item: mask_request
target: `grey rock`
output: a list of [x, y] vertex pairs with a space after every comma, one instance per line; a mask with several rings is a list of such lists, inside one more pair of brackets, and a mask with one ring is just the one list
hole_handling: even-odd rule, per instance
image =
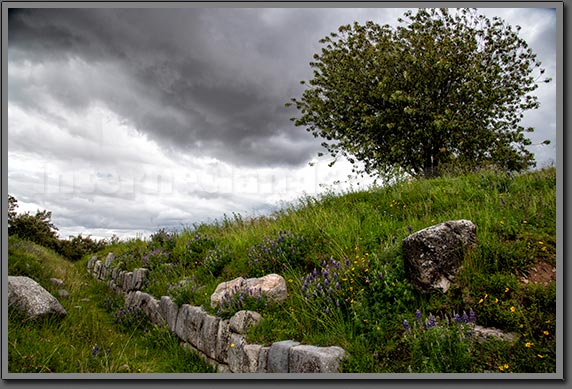
[[232, 372], [229, 367], [229, 366], [225, 364], [220, 363], [218, 364], [217, 365], [217, 373], [232, 373]]
[[262, 346], [255, 344], [245, 344], [243, 347], [243, 360], [242, 373], [256, 373], [258, 369], [259, 357]]
[[467, 252], [475, 248], [477, 244], [476, 227], [470, 220], [454, 220], [426, 228], [411, 235], [404, 239], [402, 243], [404, 262], [407, 275], [412, 284], [421, 292], [428, 293], [437, 291], [446, 292], [449, 288], [460, 268]]
[[188, 341], [195, 347], [200, 350], [204, 350], [204, 340], [201, 335], [202, 335], [203, 326], [206, 318], [208, 316], [206, 311], [201, 307], [194, 306], [190, 306], [188, 309], [187, 324], [189, 336]]
[[94, 264], [93, 270], [93, 274], [94, 278], [98, 279], [102, 279], [101, 276], [101, 275], [103, 264], [100, 260], [97, 260]]
[[111, 279], [115, 282], [113, 283], [117, 284], [119, 276], [121, 269], [117, 267], [113, 267], [111, 270]]
[[172, 301], [169, 296], [162, 296], [160, 302], [160, 311], [163, 317], [166, 321], [169, 328], [172, 332], [175, 332], [178, 312], [179, 309], [176, 303]]
[[187, 304], [183, 304], [183, 305], [179, 307], [176, 323], [175, 332], [180, 339], [188, 343], [190, 337], [190, 333], [188, 325], [189, 317], [190, 313], [189, 310], [191, 306]]
[[126, 273], [126, 271], [124, 270], [120, 270], [117, 275], [117, 277], [115, 281], [117, 286], [122, 289], [123, 289], [124, 277]]
[[63, 286], [64, 283], [63, 280], [56, 278], [50, 278], [50, 282], [54, 285], [59, 287]]
[[148, 269], [144, 268], [138, 268], [133, 271], [133, 279], [131, 289], [135, 290], [139, 290], [143, 288], [145, 285], [149, 271]]
[[501, 340], [511, 343], [517, 342], [519, 335], [515, 333], [506, 333], [499, 329], [492, 327], [484, 327], [476, 325], [473, 327], [474, 335], [478, 337], [479, 341], [486, 341], [490, 337], [497, 338]]
[[229, 320], [220, 320], [216, 340], [216, 344], [215, 348], [216, 354], [215, 359], [223, 363], [228, 364], [228, 351], [230, 347], [230, 339], [231, 333], [229, 324]]
[[123, 277], [122, 288], [125, 293], [129, 292], [133, 290], [133, 272], [125, 272]]
[[256, 373], [265, 373], [267, 372], [268, 360], [268, 355], [270, 347], [263, 347], [260, 349], [259, 356], [257, 369]]
[[62, 298], [68, 298], [70, 297], [70, 293], [67, 290], [61, 289], [59, 290], [58, 291], [58, 296]]
[[200, 336], [202, 340], [202, 344], [200, 350], [205, 353], [208, 357], [212, 359], [216, 359], [216, 355], [217, 335], [218, 334], [220, 318], [209, 315], [205, 315], [203, 322]]
[[328, 347], [320, 347], [309, 345], [299, 345], [291, 348], [289, 354], [289, 371], [296, 373], [334, 373], [339, 372], [340, 362], [345, 354], [344, 350], [341, 348], [336, 346]]
[[230, 319], [229, 324], [232, 331], [239, 334], [246, 334], [250, 328], [254, 326], [259, 323], [262, 318], [260, 314], [254, 311], [242, 310], [234, 314]]
[[67, 312], [55, 297], [35, 281], [28, 277], [18, 276], [8, 276], [8, 305], [14, 307], [24, 315], [27, 319], [38, 319], [49, 316], [65, 317]]
[[152, 296], [143, 292], [142, 294], [149, 296], [146, 300], [146, 305], [142, 306], [143, 309], [147, 316], [153, 324], [160, 326], [168, 324], [161, 313], [160, 308], [159, 301]]
[[96, 261], [98, 260], [97, 256], [92, 256], [88, 261], [87, 265], [87, 269], [88, 273], [90, 273], [92, 272]]
[[116, 256], [112, 253], [110, 251], [106, 257], [105, 262], [105, 266], [106, 268], [110, 268], [112, 264], [116, 258]]
[[291, 348], [300, 344], [301, 343], [290, 340], [286, 340], [284, 341], [276, 342], [271, 345], [268, 352], [268, 356], [267, 371], [270, 373], [289, 373], [289, 353]]
[[228, 361], [229, 369], [234, 373], [238, 373], [242, 372], [244, 357], [244, 353], [245, 337], [242, 335], [231, 333], [230, 338], [230, 344], [228, 352]]

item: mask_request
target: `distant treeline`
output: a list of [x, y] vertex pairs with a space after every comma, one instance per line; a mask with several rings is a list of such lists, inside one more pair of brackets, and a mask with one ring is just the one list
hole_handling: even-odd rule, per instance
[[17, 200], [14, 196], [9, 195], [8, 226], [8, 236], [15, 236], [28, 240], [54, 250], [59, 254], [71, 261], [76, 261], [82, 258], [84, 255], [94, 253], [104, 248], [111, 243], [118, 241], [116, 236], [108, 240], [103, 239], [99, 240], [92, 239], [89, 235], [85, 237], [80, 234], [76, 236], [70, 236], [69, 239], [60, 239], [57, 233], [58, 229], [51, 221], [52, 211], [42, 210], [37, 210], [35, 216], [28, 212], [18, 214], [15, 209], [18, 207]]

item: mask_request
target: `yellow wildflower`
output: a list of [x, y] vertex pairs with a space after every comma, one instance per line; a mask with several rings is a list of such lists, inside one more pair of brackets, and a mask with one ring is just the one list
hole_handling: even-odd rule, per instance
[[505, 293], [508, 293], [510, 290], [507, 286], [505, 289]]
[[510, 307], [510, 311], [514, 313], [515, 311], [516, 313], [516, 307], [512, 306]]
[[547, 335], [545, 336], [549, 335], [549, 331], [545, 331], [547, 330], [543, 331], [544, 335]]
[[525, 346], [528, 348], [530, 348], [533, 344], [530, 342], [526, 342]]

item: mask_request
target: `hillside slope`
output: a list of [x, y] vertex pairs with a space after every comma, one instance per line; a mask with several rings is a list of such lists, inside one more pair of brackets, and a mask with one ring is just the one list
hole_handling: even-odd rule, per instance
[[[203, 305], [211, 313], [226, 317], [239, 309], [257, 309], [264, 320], [248, 334], [249, 341], [265, 344], [287, 339], [318, 345], [337, 345], [345, 348], [349, 355], [343, 366], [343, 372], [553, 372], [556, 368], [556, 294], [554, 269], [556, 264], [556, 180], [554, 167], [519, 175], [491, 172], [480, 172], [463, 176], [401, 182], [390, 187], [304, 198], [269, 217], [247, 219], [234, 215], [211, 224], [195, 225], [177, 233], [160, 230], [147, 241], [134, 239], [109, 246], [99, 256], [112, 252], [118, 257], [117, 265], [126, 270], [142, 267], [150, 269], [150, 281], [144, 290], [155, 296], [169, 295], [179, 304]], [[465, 259], [461, 274], [447, 294], [421, 295], [408, 282], [403, 264], [401, 241], [411, 233], [432, 225], [455, 219], [469, 219], [476, 225], [479, 247]], [[246, 298], [224, 309], [211, 309], [209, 298], [218, 283], [238, 277], [255, 277], [271, 273], [282, 274], [288, 282], [289, 296], [285, 304], [278, 306]], [[455, 323], [454, 316], [474, 311], [477, 325], [496, 328], [518, 335], [515, 343], [493, 340], [482, 343], [472, 338], [470, 323]], [[85, 267], [88, 257], [74, 265], [81, 272]], [[437, 322], [435, 327], [426, 326], [428, 320]], [[335, 268], [336, 276], [325, 273]], [[403, 327], [405, 319], [412, 327]]]

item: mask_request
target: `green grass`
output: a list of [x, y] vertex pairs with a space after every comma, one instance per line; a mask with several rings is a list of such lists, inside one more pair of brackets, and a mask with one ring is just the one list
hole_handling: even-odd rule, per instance
[[[29, 242], [10, 237], [9, 244], [9, 275], [31, 276], [55, 296], [59, 288], [49, 283], [49, 278], [56, 277], [64, 280], [64, 287], [70, 294], [70, 299], [59, 299], [68, 314], [63, 320], [51, 318], [39, 321], [24, 321], [15, 309], [9, 309], [8, 340], [8, 367], [10, 373], [82, 373], [213, 372], [207, 365], [194, 354], [180, 347], [178, 339], [167, 328], [154, 326], [144, 320], [133, 320], [123, 325], [116, 320], [119, 311], [123, 306], [123, 299], [109, 290], [105, 284], [97, 282], [85, 272], [85, 264], [71, 263], [50, 250]], [[96, 345], [98, 351], [93, 355]]]
[[[239, 276], [252, 277], [274, 272], [285, 276], [290, 294], [285, 304], [256, 307], [265, 319], [248, 334], [248, 342], [268, 345], [276, 341], [291, 339], [307, 344], [340, 345], [350, 354], [343, 364], [343, 372], [554, 372], [556, 367], [555, 323], [556, 292], [554, 282], [546, 286], [521, 283], [538, 260], [555, 265], [556, 241], [556, 180], [554, 167], [519, 175], [486, 171], [458, 176], [406, 181], [388, 187], [303, 198], [270, 216], [250, 219], [234, 215], [210, 224], [195, 225], [177, 233], [159, 231], [147, 241], [135, 239], [107, 247], [99, 256], [111, 251], [118, 256], [117, 265], [129, 270], [145, 265], [152, 270], [146, 291], [157, 297], [170, 294], [176, 302], [202, 305], [213, 314], [218, 313], [209, 306], [209, 298], [217, 284]], [[417, 293], [406, 279], [400, 243], [410, 232], [452, 219], [469, 219], [477, 226], [478, 248], [467, 256], [457, 282], [446, 295], [425, 295]], [[128, 361], [143, 371], [166, 371], [171, 369], [158, 361], [145, 363], [152, 349], [140, 334], [144, 329], [122, 332], [103, 308], [93, 308], [91, 323], [98, 322], [98, 330], [118, 332], [116, 345], [128, 342], [133, 350], [128, 358], [114, 360], [114, 370]], [[88, 365], [92, 348], [98, 342], [105, 347], [103, 338], [87, 337], [87, 322], [83, 336], [61, 338], [52, 343], [71, 351], [67, 358], [76, 364], [53, 365], [53, 370], [103, 371], [109, 367]], [[446, 319], [473, 309], [479, 324], [517, 333], [520, 338], [513, 344], [495, 341], [478, 342], [457, 325], [444, 325]], [[11, 355], [30, 355], [35, 348], [24, 348], [22, 331], [40, 331], [36, 326], [13, 324], [14, 330], [10, 332]], [[17, 252], [16, 243], [11, 241], [10, 267], [19, 271], [39, 272], [32, 258], [20, 259], [29, 254]], [[89, 285], [78, 289], [78, 296], [88, 296], [100, 302], [105, 291], [82, 275], [82, 282]], [[425, 330], [423, 322], [407, 332], [402, 322], [417, 323], [415, 314], [419, 309], [424, 320], [433, 314], [439, 326]], [[72, 271], [83, 273], [88, 258], [83, 258]], [[46, 346], [41, 358], [48, 359], [53, 349]], [[76, 313], [70, 300], [70, 319]], [[328, 272], [328, 285], [324, 286], [324, 271]], [[30, 263], [30, 270], [23, 269], [23, 263]], [[36, 274], [45, 281], [48, 275]], [[307, 277], [316, 269], [316, 276]]]

